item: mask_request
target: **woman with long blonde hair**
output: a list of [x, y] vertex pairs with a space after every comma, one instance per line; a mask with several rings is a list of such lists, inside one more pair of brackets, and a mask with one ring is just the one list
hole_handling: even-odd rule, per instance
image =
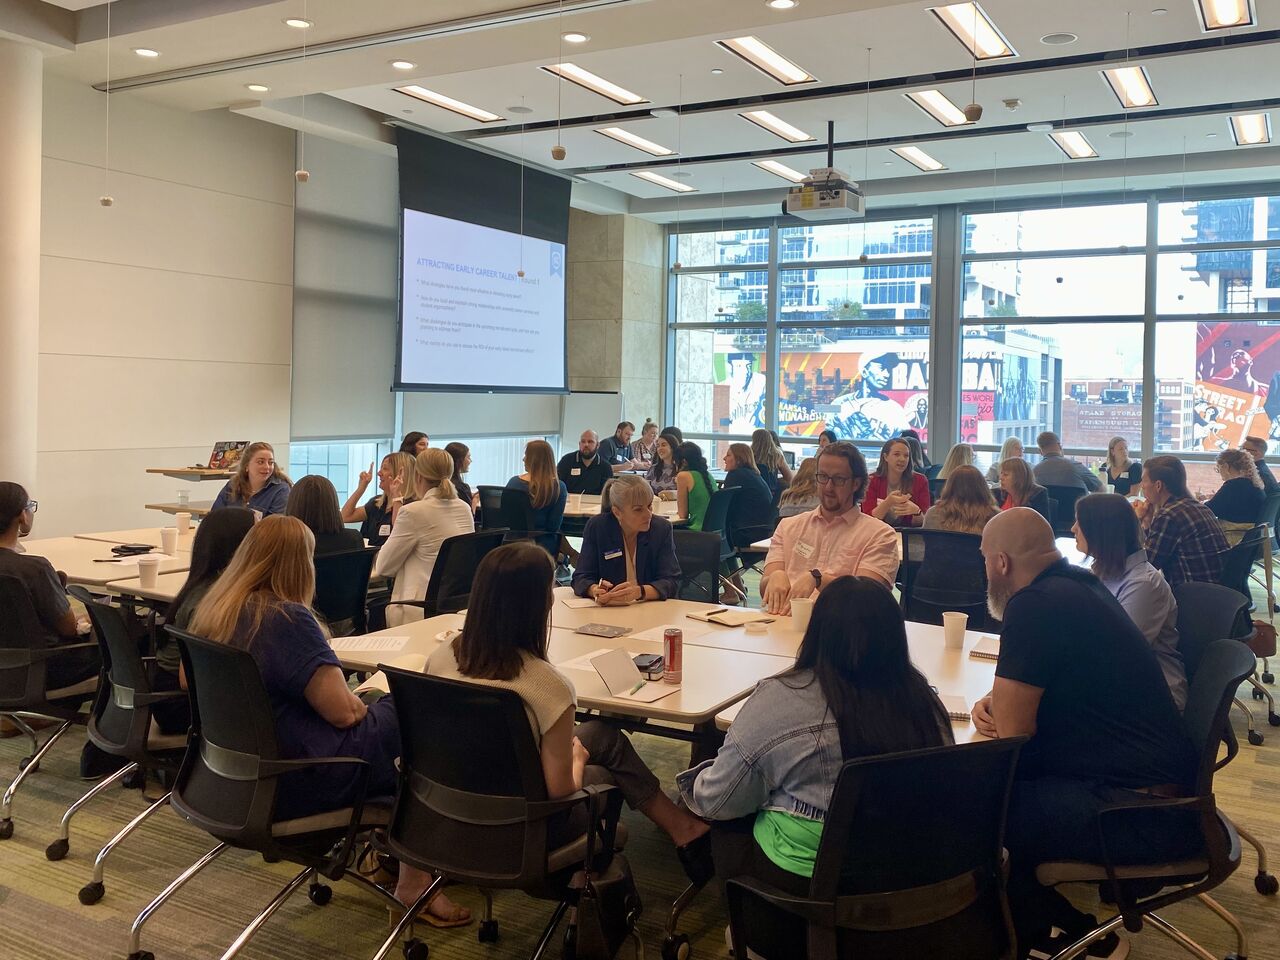
[[235, 475], [224, 486], [215, 499], [211, 509], [233, 506], [246, 507], [263, 516], [284, 513], [292, 482], [275, 461], [273, 447], [268, 442], [253, 442], [242, 453]]
[[770, 491], [771, 495], [776, 502], [781, 490], [792, 482], [793, 472], [788, 466], [781, 450], [775, 442], [771, 431], [764, 429], [758, 429], [753, 432], [750, 447], [756, 466]]
[[412, 482], [419, 498], [403, 506], [398, 512], [389, 538], [379, 551], [375, 566], [376, 575], [395, 577], [392, 599], [387, 611], [387, 624], [393, 626], [424, 618], [421, 609], [396, 603], [397, 600], [423, 600], [442, 543], [448, 538], [474, 532], [474, 522], [470, 507], [459, 500], [451, 480], [454, 469], [454, 459], [442, 448], [428, 448], [416, 457]]
[[534, 539], [554, 558], [560, 551], [561, 537], [560, 532], [568, 494], [566, 484], [558, 477], [554, 453], [549, 443], [544, 440], [530, 440], [526, 446], [524, 457], [525, 472], [510, 479], [506, 485], [508, 489], [520, 490], [528, 494], [535, 528], [541, 533]]
[[988, 521], [998, 513], [999, 509], [981, 472], [973, 465], [962, 465], [956, 467], [946, 481], [938, 499], [926, 513], [923, 524], [925, 528], [980, 534]]
[[945, 480], [957, 469], [962, 466], [971, 466], [974, 462], [974, 450], [968, 443], [957, 443], [949, 450], [944, 462], [937, 475], [937, 479]]
[[803, 460], [794, 474], [790, 486], [782, 493], [779, 503], [779, 516], [784, 518], [811, 511], [819, 505], [819, 495], [816, 477], [817, 471], [817, 457], [810, 457]]
[[[376, 475], [380, 492], [360, 506], [360, 500], [374, 476], [371, 462], [369, 471], [361, 471], [358, 484], [341, 509], [342, 523], [361, 523], [360, 534], [372, 546], [381, 546], [390, 534], [395, 510], [403, 501], [404, 478], [407, 472], [412, 469], [413, 458], [407, 454], [393, 453], [383, 457]], [[394, 497], [401, 497], [396, 503], [392, 503]]]

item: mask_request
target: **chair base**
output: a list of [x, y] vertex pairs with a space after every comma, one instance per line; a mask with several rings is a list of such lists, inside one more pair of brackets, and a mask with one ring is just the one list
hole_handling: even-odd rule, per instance
[[[13, 798], [27, 776], [37, 770], [41, 760], [54, 744], [62, 737], [75, 721], [68, 719], [63, 721], [46, 742], [21, 764], [19, 772], [6, 790], [0, 803], [0, 840], [11, 838], [13, 831], [11, 811]], [[35, 743], [35, 737], [28, 726], [27, 730]], [[17, 714], [5, 714], [12, 717], [17, 721]]]

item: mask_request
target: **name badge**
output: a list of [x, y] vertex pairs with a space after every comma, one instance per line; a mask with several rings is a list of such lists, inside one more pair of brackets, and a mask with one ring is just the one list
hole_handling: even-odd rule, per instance
[[615, 454], [615, 462], [622, 462], [624, 458], [621, 454]]
[[620, 558], [623, 554], [623, 550], [614, 550], [616, 551], [605, 552], [603, 558], [605, 560], [610, 560]]
[[815, 554], [815, 547], [803, 541], [797, 541], [793, 548], [795, 553], [804, 559], [808, 560]]
[[383, 538], [391, 536], [391, 524], [382, 524], [378, 530], [378, 536]]
[[580, 468], [571, 468], [571, 476], [580, 476], [582, 472]]

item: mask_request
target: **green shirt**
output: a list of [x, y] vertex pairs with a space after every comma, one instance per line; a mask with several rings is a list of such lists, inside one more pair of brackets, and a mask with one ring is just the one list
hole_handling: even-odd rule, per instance
[[687, 496], [687, 503], [689, 519], [688, 529], [698, 531], [702, 528], [710, 498], [710, 492], [700, 472], [690, 471], [692, 479], [692, 486]]
[[773, 810], [761, 810], [757, 815], [753, 830], [754, 839], [769, 859], [779, 868], [803, 877], [812, 878], [824, 823]]

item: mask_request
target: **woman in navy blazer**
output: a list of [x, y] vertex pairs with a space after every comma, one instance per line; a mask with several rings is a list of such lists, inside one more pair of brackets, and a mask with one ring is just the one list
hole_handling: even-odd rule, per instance
[[675, 552], [671, 524], [663, 518], [652, 516], [653, 493], [647, 482], [639, 476], [624, 475], [610, 480], [603, 490], [601, 514], [592, 518], [585, 527], [580, 555], [573, 578], [575, 595], [594, 598], [599, 605], [622, 605], [642, 600], [663, 600], [675, 594], [678, 589], [681, 570]]

